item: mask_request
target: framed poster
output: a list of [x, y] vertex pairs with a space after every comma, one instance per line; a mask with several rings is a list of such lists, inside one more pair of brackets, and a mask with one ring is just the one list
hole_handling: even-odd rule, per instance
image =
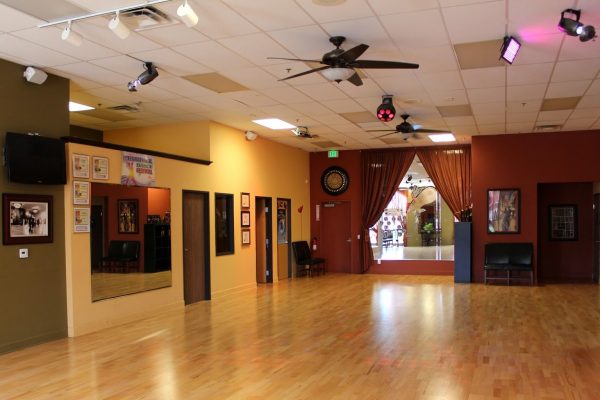
[[109, 159], [105, 157], [92, 156], [92, 178], [99, 180], [109, 180]]
[[89, 166], [90, 158], [88, 155], [76, 154], [74, 153], [72, 156], [72, 174], [73, 178], [86, 178], [86, 179], [90, 177], [89, 170]]
[[7, 245], [16, 244], [43, 243], [53, 243], [53, 213], [52, 207], [53, 201], [52, 196], [44, 195], [14, 194], [3, 194], [2, 198], [3, 202], [3, 244]]
[[242, 211], [241, 214], [241, 226], [244, 227], [250, 227], [250, 211]]
[[119, 199], [117, 204], [118, 208], [118, 233], [123, 234], [137, 234], [139, 231], [139, 226], [138, 199]]
[[78, 233], [85, 232], [90, 232], [90, 208], [74, 208], [74, 232]]
[[578, 218], [577, 205], [551, 205], [549, 208], [549, 240], [556, 241], [578, 241]]
[[154, 156], [137, 153], [126, 152], [124, 150], [122, 153], [121, 180], [121, 184], [128, 186], [155, 186], [155, 160]]
[[488, 206], [487, 223], [488, 228], [486, 232], [494, 234], [498, 233], [502, 234], [507, 233], [520, 233], [520, 189], [489, 189], [487, 192], [487, 202]]
[[242, 245], [249, 245], [251, 244], [251, 240], [250, 229], [242, 229]]
[[241, 208], [244, 209], [249, 209], [250, 207], [250, 194], [248, 193], [243, 193], [242, 191], [241, 196]]
[[88, 205], [90, 202], [90, 182], [84, 181], [73, 181], [73, 204], [80, 205]]

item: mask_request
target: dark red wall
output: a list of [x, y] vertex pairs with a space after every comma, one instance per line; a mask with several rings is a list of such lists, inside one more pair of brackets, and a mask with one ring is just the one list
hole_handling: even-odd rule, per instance
[[[593, 249], [593, 210], [592, 206], [593, 190], [593, 183], [571, 183], [569, 184], [543, 184], [539, 186], [538, 194], [539, 200], [538, 214], [540, 223], [538, 261], [538, 279], [545, 282], [562, 281], [592, 281]], [[549, 205], [566, 205], [568, 204], [577, 205], [578, 219], [578, 241], [558, 241], [549, 239]]]
[[[534, 264], [537, 264], [538, 244], [538, 183], [600, 182], [600, 132], [570, 132], [488, 136], [476, 136], [472, 138], [472, 179], [473, 213], [473, 281], [483, 282], [484, 244], [488, 242], [534, 242], [535, 253]], [[521, 230], [519, 234], [488, 234], [486, 229], [487, 191], [491, 188], [519, 188], [521, 192]], [[592, 202], [591, 195], [588, 204]]]

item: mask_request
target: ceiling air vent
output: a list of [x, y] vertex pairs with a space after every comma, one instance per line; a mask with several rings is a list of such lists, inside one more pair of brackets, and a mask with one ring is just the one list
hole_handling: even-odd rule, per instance
[[559, 124], [548, 124], [546, 125], [537, 125], [535, 128], [536, 131], [544, 131], [542, 132], [549, 131], [557, 131], [561, 129], [563, 127]]
[[131, 113], [138, 112], [140, 111], [140, 107], [136, 105], [117, 105], [119, 106], [107, 107], [107, 109], [120, 112], [127, 113]]
[[167, 14], [152, 6], [145, 6], [126, 11], [120, 13], [120, 18], [130, 27], [136, 31], [141, 31], [175, 24], [179, 22], [171, 19]]

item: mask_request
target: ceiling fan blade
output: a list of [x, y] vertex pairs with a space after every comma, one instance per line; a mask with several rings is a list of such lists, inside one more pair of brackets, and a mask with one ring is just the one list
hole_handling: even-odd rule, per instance
[[447, 133], [450, 131], [446, 130], [442, 130], [426, 129], [418, 128], [420, 129], [415, 129], [414, 132], [419, 133]]
[[322, 64], [321, 60], [311, 60], [303, 59], [289, 58], [271, 57], [267, 57], [267, 59], [284, 60], [292, 61], [311, 62], [316, 63], [320, 63]]
[[366, 132], [391, 132], [395, 133], [399, 132], [393, 129], [379, 129], [377, 130], [366, 130]]
[[279, 80], [280, 81], [286, 80], [301, 76], [306, 75], [311, 73], [320, 71], [331, 67], [327, 66], [322, 66], [324, 67], [320, 67], [316, 68], [306, 71], [296, 74], [290, 76]]
[[356, 86], [360, 86], [363, 85], [362, 79], [361, 79], [359, 75], [355, 72], [351, 77], [346, 80], [348, 81]]
[[338, 56], [338, 58], [343, 60], [347, 62], [353, 62], [365, 52], [369, 47], [369, 46], [365, 44], [361, 44], [359, 45], [354, 47], [346, 51]]
[[370, 68], [379, 69], [415, 69], [419, 68], [419, 64], [410, 63], [402, 62], [389, 61], [373, 60], [358, 60], [351, 63], [352, 67], [364, 68], [366, 69]]
[[398, 133], [395, 131], [392, 132], [384, 135], [383, 135], [375, 137], [374, 139], [378, 139], [388, 136], [393, 135]]

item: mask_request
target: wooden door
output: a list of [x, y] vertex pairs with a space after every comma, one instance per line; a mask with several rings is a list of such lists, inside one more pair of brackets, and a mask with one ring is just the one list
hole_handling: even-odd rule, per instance
[[321, 239], [318, 245], [321, 246], [318, 253], [324, 256], [328, 272], [349, 273], [351, 272], [350, 264], [351, 260], [351, 243], [350, 218], [350, 202], [331, 202], [325, 203], [321, 206]]
[[256, 250], [256, 277], [257, 283], [269, 283], [273, 282], [272, 271], [272, 221], [271, 198], [256, 197], [255, 204]]
[[203, 192], [183, 191], [183, 256], [184, 278], [184, 298], [185, 304], [189, 304], [204, 300], [210, 300], [210, 273], [209, 242], [208, 193]]

